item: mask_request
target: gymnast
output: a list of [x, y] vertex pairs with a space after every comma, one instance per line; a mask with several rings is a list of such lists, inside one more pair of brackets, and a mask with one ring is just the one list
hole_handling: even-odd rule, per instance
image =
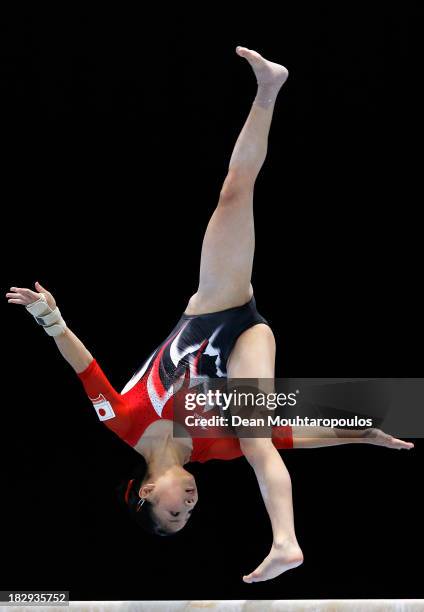
[[290, 477], [278, 449], [317, 447], [350, 443], [369, 443], [396, 449], [409, 449], [414, 445], [397, 439], [377, 429], [357, 430], [275, 427], [268, 437], [195, 438], [185, 431], [182, 436], [174, 436], [173, 409], [173, 386], [175, 381], [189, 377], [274, 380], [275, 342], [269, 323], [257, 312], [251, 281], [254, 247], [253, 197], [255, 181], [266, 158], [268, 136], [277, 96], [289, 73], [282, 65], [268, 61], [255, 51], [239, 46], [235, 52], [250, 64], [257, 81], [257, 91], [248, 116], [234, 147], [217, 205], [208, 224], [202, 246], [198, 290], [190, 299], [176, 326], [119, 393], [111, 385], [97, 362], [76, 335], [66, 326], [52, 294], [37, 281], [34, 289], [12, 287], [6, 295], [9, 303], [23, 305], [54, 340], [61, 354], [78, 375], [99, 419], [116, 434], [139, 453], [144, 466], [141, 476], [129, 480], [124, 495], [129, 511], [140, 525], [159, 535], [173, 534], [185, 526], [199, 498], [194, 478], [184, 466], [191, 461], [205, 462], [211, 459], [230, 459], [244, 455], [254, 471], [271, 523], [273, 538], [270, 553], [255, 570], [242, 578], [247, 583], [271, 579], [303, 563], [303, 555], [295, 535]]

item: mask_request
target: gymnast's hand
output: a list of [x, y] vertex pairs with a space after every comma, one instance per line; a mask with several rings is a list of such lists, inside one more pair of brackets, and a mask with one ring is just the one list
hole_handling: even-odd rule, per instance
[[409, 450], [414, 448], [414, 444], [394, 437], [386, 433], [379, 429], [375, 428], [371, 428], [364, 431], [364, 439], [371, 444], [388, 448], [401, 450], [404, 449]]
[[[57, 346], [61, 354], [77, 373], [84, 371], [90, 364], [94, 358], [81, 341], [66, 325], [57, 308], [57, 318], [55, 324], [50, 327], [44, 327], [49, 336], [53, 336]], [[37, 281], [35, 287], [36, 291], [26, 288], [11, 287], [9, 292], [6, 295], [9, 303], [27, 306], [30, 304], [39, 300], [41, 295], [44, 295], [46, 302], [51, 311], [55, 311], [56, 307], [56, 302], [52, 294], [48, 291]], [[49, 333], [50, 328], [56, 328], [56, 333]]]
[[55, 300], [50, 292], [48, 291], [37, 281], [35, 285], [37, 292], [30, 290], [32, 289], [25, 288], [11, 287], [9, 292], [5, 295], [8, 299], [8, 303], [24, 305], [28, 305], [40, 299], [40, 294], [43, 294], [45, 297], [48, 305], [53, 311], [56, 307], [56, 303]]

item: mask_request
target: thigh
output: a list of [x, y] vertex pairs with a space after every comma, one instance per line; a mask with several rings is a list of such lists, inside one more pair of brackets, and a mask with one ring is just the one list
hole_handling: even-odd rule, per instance
[[241, 334], [237, 340], [227, 362], [227, 374], [228, 378], [250, 378], [271, 379], [273, 384], [275, 373], [275, 356], [276, 350], [274, 334], [269, 326], [263, 323], [258, 323]]
[[[229, 379], [258, 379], [258, 390], [264, 394], [274, 392], [275, 356], [275, 340], [272, 331], [267, 324], [257, 324], [244, 332], [238, 339], [227, 363], [227, 374]], [[272, 438], [272, 428], [267, 425], [256, 428], [250, 426], [246, 428], [241, 425], [234, 428], [241, 443], [252, 438]], [[264, 417], [266, 422], [268, 412], [266, 408], [262, 409], [255, 409], [255, 417]]]
[[254, 252], [253, 185], [230, 173], [225, 180], [216, 209], [213, 213], [206, 230], [202, 246], [198, 290], [190, 305], [200, 311], [207, 312], [221, 310], [245, 304], [250, 299], [251, 291], [250, 287]]

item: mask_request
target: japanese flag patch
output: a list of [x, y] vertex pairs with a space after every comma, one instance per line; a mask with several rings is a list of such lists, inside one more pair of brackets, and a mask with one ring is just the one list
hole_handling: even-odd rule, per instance
[[90, 398], [96, 411], [98, 417], [100, 421], [104, 421], [115, 417], [116, 416], [110, 403], [101, 393], [96, 399]]

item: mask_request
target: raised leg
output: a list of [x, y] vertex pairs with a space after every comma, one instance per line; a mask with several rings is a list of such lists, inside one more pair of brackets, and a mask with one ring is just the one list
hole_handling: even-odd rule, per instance
[[230, 161], [228, 172], [221, 191], [218, 204], [211, 218], [206, 231], [202, 247], [198, 290], [190, 300], [186, 312], [192, 314], [220, 310], [244, 304], [249, 300], [252, 294], [251, 279], [254, 251], [253, 193], [256, 179], [265, 159], [267, 151], [267, 143], [276, 97], [288, 74], [287, 70], [282, 66], [265, 60], [261, 55], [244, 47], [237, 47], [236, 52], [247, 60], [253, 69], [258, 85], [257, 93], [249, 114], [235, 145]]

